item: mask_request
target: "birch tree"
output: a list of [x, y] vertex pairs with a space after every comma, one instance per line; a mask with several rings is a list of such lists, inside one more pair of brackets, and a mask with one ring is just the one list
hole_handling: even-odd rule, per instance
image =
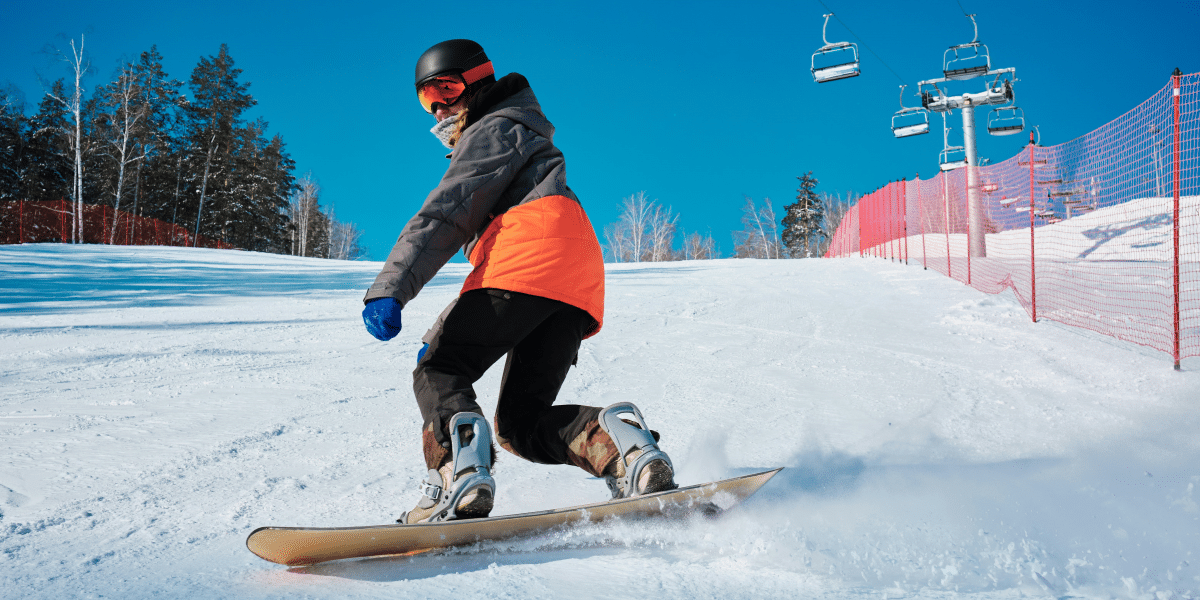
[[[104, 115], [106, 141], [111, 148], [117, 168], [115, 189], [114, 210], [119, 215], [126, 177], [126, 171], [129, 164], [145, 159], [144, 146], [139, 147], [135, 140], [143, 123], [146, 112], [146, 106], [138, 101], [141, 92], [131, 65], [126, 65], [121, 68], [116, 81], [108, 86], [102, 100], [109, 112]], [[114, 217], [109, 238], [109, 245], [114, 244], [118, 225], [118, 218]]]
[[682, 256], [684, 260], [710, 260], [718, 257], [714, 240], [710, 234], [703, 236], [697, 232], [683, 235], [683, 239]]
[[57, 56], [70, 66], [74, 79], [74, 84], [69, 93], [63, 93], [52, 88], [47, 93], [67, 110], [73, 118], [73, 127], [67, 131], [69, 143], [74, 153], [71, 188], [72, 203], [74, 207], [73, 214], [72, 243], [83, 243], [83, 118], [82, 114], [83, 102], [82, 80], [90, 68], [90, 63], [85, 59], [84, 48], [84, 36], [82, 35], [77, 49], [73, 39], [70, 40], [71, 56], [56, 51]]
[[824, 256], [828, 250], [830, 243], [853, 203], [853, 193], [848, 193], [846, 201], [842, 200], [840, 194], [823, 193], [821, 197], [824, 217], [821, 224], [822, 240], [816, 256]]
[[292, 255], [307, 256], [310, 250], [309, 243], [312, 221], [311, 216], [317, 209], [319, 201], [320, 186], [313, 178], [311, 173], [307, 173], [297, 181], [297, 189], [292, 195], [289, 202], [289, 216], [295, 229], [295, 234]]
[[626, 244], [629, 262], [640, 262], [645, 258], [647, 231], [652, 209], [651, 202], [647, 199], [645, 191], [640, 191], [624, 199], [620, 218], [621, 228], [627, 240]]
[[769, 198], [764, 199], [762, 207], [758, 206], [752, 198], [746, 196], [742, 215], [743, 230], [734, 233], [735, 251], [735, 256], [741, 258], [755, 258], [776, 259], [780, 257], [780, 247], [776, 217]]
[[627, 262], [629, 256], [628, 237], [625, 233], [623, 223], [619, 222], [607, 225], [604, 229], [604, 234], [606, 245], [613, 262]]
[[678, 215], [673, 213], [670, 207], [665, 208], [652, 201], [647, 227], [649, 240], [648, 257], [649, 261], [655, 262], [672, 260], [674, 257], [673, 246], [678, 219]]

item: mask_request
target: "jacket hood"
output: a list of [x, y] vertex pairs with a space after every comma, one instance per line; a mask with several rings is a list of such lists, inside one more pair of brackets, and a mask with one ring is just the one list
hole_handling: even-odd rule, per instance
[[511, 73], [492, 84], [486, 86], [471, 99], [467, 107], [467, 122], [463, 129], [471, 127], [476, 122], [495, 116], [506, 118], [524, 125], [539, 135], [552, 139], [554, 127], [545, 116], [526, 78], [518, 73]]

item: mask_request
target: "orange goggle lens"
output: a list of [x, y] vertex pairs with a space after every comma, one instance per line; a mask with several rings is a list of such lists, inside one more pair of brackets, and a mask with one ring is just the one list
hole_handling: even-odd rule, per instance
[[417, 92], [419, 101], [427, 113], [433, 113], [433, 104], [438, 103], [451, 105], [458, 101], [467, 86], [460, 80], [449, 78], [437, 78], [419, 86]]

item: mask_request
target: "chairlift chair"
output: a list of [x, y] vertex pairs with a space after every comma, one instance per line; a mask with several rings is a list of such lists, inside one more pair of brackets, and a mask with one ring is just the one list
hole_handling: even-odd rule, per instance
[[939, 166], [942, 172], [954, 170], [968, 165], [966, 152], [964, 146], [949, 146], [948, 139], [949, 127], [946, 121], [946, 113], [942, 113], [943, 125], [943, 149], [939, 155]]
[[946, 79], [959, 80], [971, 79], [988, 73], [991, 69], [989, 52], [987, 46], [978, 41], [978, 28], [973, 15], [966, 15], [971, 19], [975, 32], [975, 36], [972, 42], [953, 46], [944, 52], [943, 63], [943, 72]]
[[942, 171], [949, 171], [968, 166], [965, 148], [961, 146], [955, 146], [953, 147], [947, 147], [942, 150], [939, 155], [939, 166]]
[[905, 85], [901, 85], [901, 99], [900, 103], [901, 109], [894, 114], [891, 121], [891, 127], [895, 138], [901, 138], [924, 134], [930, 132], [929, 121], [929, 112], [923, 107], [904, 107], [902, 99]]
[[824, 14], [825, 22], [822, 35], [825, 45], [812, 54], [811, 69], [815, 82], [821, 83], [854, 77], [861, 74], [858, 49], [856, 44], [849, 42], [829, 43], [825, 33], [829, 18], [833, 13]]
[[1022, 109], [1015, 106], [995, 107], [989, 114], [987, 122], [987, 127], [989, 134], [997, 136], [1004, 136], [1016, 134], [1022, 132], [1025, 128], [1025, 122]]
[[930, 130], [928, 112], [924, 108], [918, 107], [905, 108], [893, 115], [891, 125], [893, 133], [896, 138], [903, 138], [928, 133]]

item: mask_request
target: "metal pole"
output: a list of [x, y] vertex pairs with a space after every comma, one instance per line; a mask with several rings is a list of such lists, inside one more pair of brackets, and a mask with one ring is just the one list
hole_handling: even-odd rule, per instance
[[1029, 207], [1030, 229], [1030, 260], [1032, 318], [1033, 322], [1037, 323], [1037, 309], [1035, 235], [1035, 216], [1034, 187], [1035, 183], [1034, 164], [1035, 159], [1034, 154], [1034, 145], [1032, 141], [1033, 134], [1030, 133], [1031, 141], [1029, 147]]
[[893, 184], [889, 183], [887, 187], [886, 195], [887, 203], [889, 229], [888, 234], [890, 239], [888, 245], [889, 259], [895, 261], [898, 253], [896, 247], [898, 244], [898, 239], [896, 234], [897, 218], [895, 207], [895, 192]]
[[1174, 332], [1173, 347], [1174, 369], [1180, 370], [1181, 351], [1180, 346], [1181, 329], [1180, 316], [1180, 162], [1180, 85], [1181, 71], [1177, 68], [1173, 75], [1173, 217], [1172, 225], [1173, 234], [1173, 271], [1174, 293], [1173, 312]]
[[908, 264], [909, 253], [908, 252], [908, 241], [907, 216], [907, 182], [902, 182], [903, 190], [901, 198], [902, 204], [901, 216], [903, 220], [903, 259], [906, 265]]
[[916, 199], [918, 206], [918, 217], [922, 246], [923, 270], [927, 270], [928, 266], [927, 259], [927, 255], [926, 242], [924, 228], [923, 208], [924, 204], [921, 199], [919, 173], [915, 175], [914, 182], [917, 186]]
[[947, 265], [947, 276], [952, 278], [950, 235], [950, 220], [947, 181], [948, 177], [944, 171], [938, 175], [942, 180], [943, 194], [945, 215], [944, 228], [946, 233]]
[[967, 192], [970, 248], [969, 257], [986, 257], [986, 244], [984, 232], [984, 218], [979, 190], [977, 164], [976, 141], [974, 119], [974, 106], [969, 96], [964, 96], [961, 110], [963, 119], [964, 135], [964, 143], [967, 161]]
[[878, 252], [876, 240], [877, 236], [878, 214], [874, 194], [868, 197], [869, 206], [868, 211], [869, 216], [868, 235], [870, 236], [868, 241], [869, 247], [868, 255], [873, 258], [878, 258]]
[[966, 263], [967, 273], [966, 284], [971, 285], [973, 272], [972, 267], [973, 243], [979, 230], [975, 228], [971, 214], [970, 197], [970, 179], [969, 175], [973, 168], [968, 165], [964, 178], [964, 184], [967, 188], [966, 201], [968, 204], [968, 217], [967, 250]]
[[893, 252], [894, 257], [897, 262], [902, 261], [901, 246], [902, 242], [901, 233], [901, 218], [899, 210], [899, 199], [898, 183], [892, 183], [890, 192], [891, 204], [893, 211], [893, 232], [895, 239], [895, 246]]
[[870, 242], [871, 246], [871, 255], [875, 258], [879, 258], [879, 246], [878, 242], [879, 234], [879, 210], [877, 194], [872, 193], [871, 202], [871, 226], [870, 230], [871, 238]]

